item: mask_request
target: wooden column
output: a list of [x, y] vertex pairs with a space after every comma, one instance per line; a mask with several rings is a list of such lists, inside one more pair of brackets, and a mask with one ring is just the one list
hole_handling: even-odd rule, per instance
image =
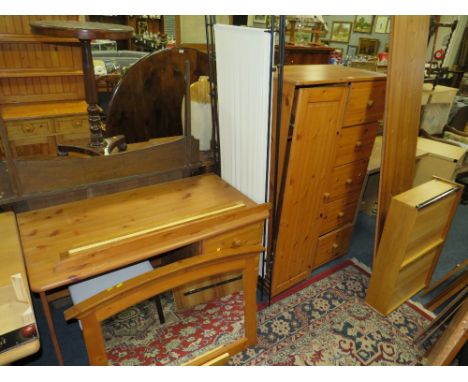
[[424, 77], [424, 67], [426, 54], [429, 25], [429, 16], [392, 16], [392, 30], [390, 38], [390, 59], [388, 69], [382, 155], [382, 161], [379, 191], [379, 200], [376, 227], [374, 251], [374, 256], [376, 255], [388, 209], [391, 197], [412, 188], [415, 171], [415, 160], [421, 105], [422, 89]]

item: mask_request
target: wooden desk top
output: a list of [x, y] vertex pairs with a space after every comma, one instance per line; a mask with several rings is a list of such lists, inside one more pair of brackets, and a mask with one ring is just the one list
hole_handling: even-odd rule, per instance
[[[3, 349], [4, 344], [3, 341], [16, 343], [19, 334], [14, 335], [15, 339], [4, 337], [1, 335], [17, 330], [21, 329], [24, 325], [21, 315], [28, 307], [32, 308], [29, 290], [17, 228], [15, 215], [11, 212], [0, 213], [0, 262], [1, 266], [0, 273], [0, 309], [2, 313], [0, 316], [0, 365], [8, 364], [18, 359], [25, 357], [38, 351], [40, 346], [39, 339], [37, 335], [33, 338], [18, 338], [26, 341], [19, 345], [13, 345], [11, 348]], [[11, 275], [20, 274], [24, 284], [26, 301], [17, 303], [16, 298], [12, 284]], [[34, 314], [32, 313], [27, 316], [31, 318], [28, 322], [35, 325]]]
[[381, 73], [337, 65], [286, 65], [284, 68], [284, 82], [293, 84], [296, 86], [302, 86], [323, 84], [332, 83], [343, 83], [359, 81], [378, 81], [386, 79], [386, 75]]
[[121, 267], [219, 234], [242, 226], [263, 220], [268, 217], [268, 205], [258, 205], [215, 175], [208, 174], [193, 177], [61, 205], [19, 214], [17, 217], [31, 289], [36, 292], [42, 292]]

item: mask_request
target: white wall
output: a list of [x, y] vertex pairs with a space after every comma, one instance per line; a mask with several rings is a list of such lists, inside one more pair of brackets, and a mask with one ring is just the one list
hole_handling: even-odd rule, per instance
[[[181, 43], [185, 44], [189, 43], [204, 44], [206, 43], [205, 15], [179, 15], [180, 25]], [[225, 15], [216, 15], [216, 24], [229, 24], [229, 16]]]

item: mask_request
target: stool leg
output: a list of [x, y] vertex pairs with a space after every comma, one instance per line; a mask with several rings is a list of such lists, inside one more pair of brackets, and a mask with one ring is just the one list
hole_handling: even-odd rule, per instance
[[159, 295], [154, 297], [154, 301], [156, 305], [157, 310], [160, 323], [163, 324], [165, 323], [165, 319], [163, 310], [160, 296]]
[[40, 292], [39, 294], [42, 306], [47, 322], [51, 338], [57, 359], [60, 366], [64, 365], [62, 354], [60, 348], [57, 337], [50, 309], [48, 300], [45, 292]]

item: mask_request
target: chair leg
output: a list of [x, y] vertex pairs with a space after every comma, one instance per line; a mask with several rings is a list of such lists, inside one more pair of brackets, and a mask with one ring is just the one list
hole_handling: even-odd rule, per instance
[[165, 319], [163, 310], [160, 296], [159, 295], [154, 297], [154, 301], [156, 305], [158, 315], [160, 323], [160, 324], [164, 324], [165, 323]]

